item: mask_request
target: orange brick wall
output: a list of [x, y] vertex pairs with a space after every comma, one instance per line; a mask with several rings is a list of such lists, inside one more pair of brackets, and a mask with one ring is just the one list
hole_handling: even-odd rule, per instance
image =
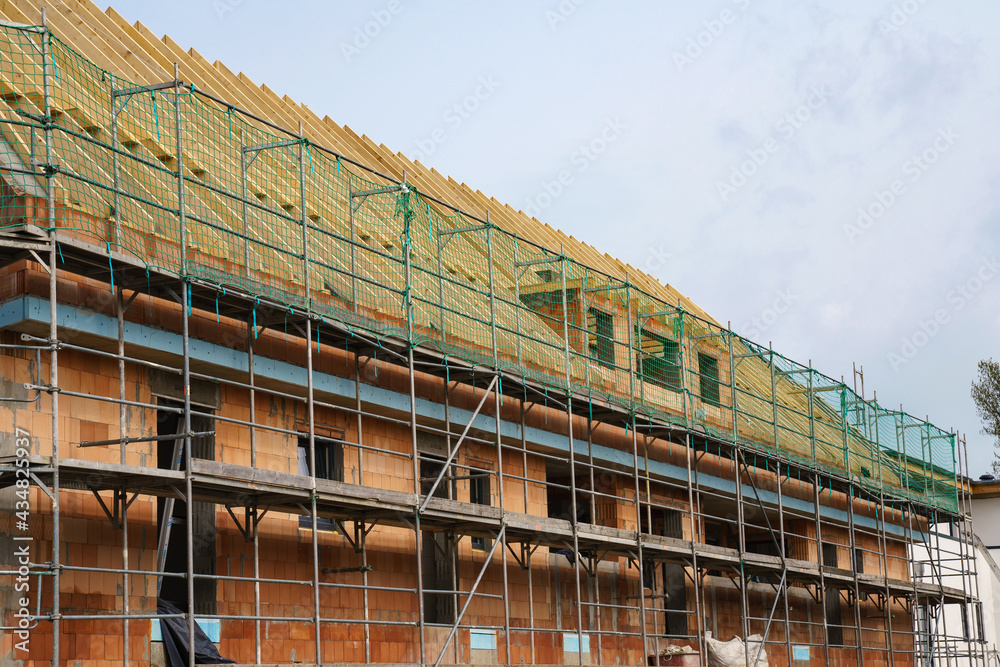
[[[832, 665], [851, 667], [860, 664], [857, 655], [855, 631], [850, 627], [843, 630], [844, 647], [828, 646], [828, 655], [824, 651], [823, 609], [804, 588], [792, 587], [789, 596], [789, 642], [793, 645], [817, 644], [810, 647], [810, 664], [815, 666]], [[724, 641], [736, 636], [742, 636], [740, 592], [731, 581], [717, 577], [709, 577], [703, 592], [706, 629], [713, 631], [713, 636]], [[862, 621], [862, 648], [865, 665], [889, 666], [889, 658], [886, 646], [884, 612], [868, 601], [862, 601], [860, 610]], [[910, 636], [896, 633], [908, 633], [911, 629], [911, 620], [902, 605], [891, 605], [894, 652], [893, 665], [914, 665], [911, 653], [914, 647]], [[750, 583], [748, 593], [748, 605], [755, 617], [749, 621], [749, 634], [762, 634], [774, 600], [774, 591], [766, 584]], [[788, 665], [783, 600], [779, 599], [771, 625], [766, 648], [769, 664]], [[854, 626], [854, 609], [843, 598], [841, 602], [842, 624]]]
[[[62, 394], [60, 401], [61, 456], [117, 464], [121, 456], [118, 446], [79, 448], [79, 441], [156, 434], [156, 410], [128, 407], [122, 429], [119, 405]], [[315, 660], [311, 620], [314, 610], [312, 586], [260, 583], [261, 614], [301, 619], [305, 622], [261, 621], [263, 663]], [[62, 563], [72, 566], [121, 567], [121, 532], [113, 530], [95, 498], [87, 491], [62, 492]], [[565, 557], [542, 547], [532, 557], [533, 616], [537, 628], [575, 628], [577, 615], [575, 569]], [[312, 581], [311, 532], [299, 529], [296, 516], [269, 513], [259, 524], [261, 578]], [[414, 533], [406, 529], [377, 526], [368, 537], [369, 585], [413, 589], [417, 583]], [[507, 554], [513, 664], [530, 661], [533, 642], [537, 664], [564, 662], [560, 633], [519, 631], [529, 622], [528, 574]], [[62, 655], [84, 667], [104, 667], [121, 658], [122, 621], [64, 621]], [[66, 571], [61, 578], [62, 613], [107, 613], [122, 609], [121, 575]], [[118, 397], [118, 361], [64, 349], [59, 356], [60, 387], [92, 396]], [[503, 472], [536, 481], [503, 480], [507, 510], [547, 516], [545, 459], [528, 454], [526, 471], [521, 453], [505, 451]], [[344, 449], [345, 482], [413, 493], [413, 463], [407, 458], [365, 450], [363, 475], [358, 466], [358, 448]], [[635, 482], [625, 474], [595, 473], [595, 490], [620, 498], [596, 498], [595, 524], [636, 531]], [[610, 558], [592, 583], [585, 574], [581, 583], [584, 599], [620, 605], [635, 604], [639, 574], [624, 558]], [[9, 433], [17, 426], [30, 432], [33, 454], [51, 453], [51, 399], [43, 393], [36, 405], [0, 403], [0, 432]], [[156, 499], [140, 495], [129, 509], [129, 568], [153, 570], [157, 536]], [[708, 629], [716, 628], [720, 639], [740, 633], [738, 593], [728, 579], [707, 578], [700, 602]], [[217, 509], [216, 573], [227, 576], [252, 577], [252, 550], [223, 508]], [[419, 662], [417, 630], [413, 627], [370, 626], [372, 662]], [[257, 467], [291, 473], [297, 470], [296, 436], [255, 428]], [[321, 637], [324, 660], [338, 662], [364, 661], [363, 629], [358, 623], [324, 624]], [[254, 419], [258, 423], [300, 433], [307, 416], [303, 402], [258, 394]], [[418, 616], [416, 595], [402, 591], [370, 591], [370, 620], [414, 623]], [[250, 427], [216, 420], [216, 460], [250, 466]], [[63, 277], [59, 291], [63, 299], [106, 314], [114, 314], [107, 286], [79, 277]], [[644, 664], [644, 652], [635, 636], [592, 634], [592, 661], [598, 649], [605, 664]], [[365, 444], [406, 454], [412, 451], [410, 427], [367, 417], [361, 421]], [[48, 378], [48, 355], [43, 355], [40, 369], [28, 352], [7, 351], [0, 355], [0, 371], [11, 392], [35, 377]], [[196, 313], [191, 322], [192, 335], [244, 350], [247, 335], [243, 324]], [[254, 660], [254, 621], [223, 621], [220, 652], [241, 663]], [[322, 617], [358, 621], [364, 616], [361, 590], [320, 588]], [[180, 307], [139, 297], [128, 314], [128, 320], [170, 330], [180, 329]], [[342, 535], [324, 532], [318, 537], [321, 569], [358, 568], [362, 560]], [[638, 611], [583, 608], [584, 629], [639, 633]], [[687, 493], [658, 482], [640, 488], [640, 500], [683, 511], [682, 538], [692, 538]], [[294, 337], [268, 330], [254, 342], [257, 355], [299, 364], [305, 345]], [[253, 615], [253, 583], [221, 581], [218, 590], [218, 614]], [[0, 296], [48, 292], [43, 275], [28, 262], [0, 277]], [[408, 393], [408, 373], [381, 361], [364, 365], [361, 381]], [[35, 491], [32, 531], [36, 538], [36, 562], [51, 555], [49, 501]], [[348, 442], [358, 439], [356, 416], [342, 410], [318, 407], [314, 415], [320, 429], [338, 430]], [[463, 622], [502, 627], [505, 612], [501, 599], [474, 598]], [[684, 466], [691, 452], [682, 444], [652, 439], [639, 445], [650, 460]], [[323, 345], [314, 357], [317, 371], [353, 378], [354, 362], [345, 352]], [[128, 594], [131, 612], [154, 612], [156, 578], [132, 575]], [[219, 416], [241, 420], [251, 418], [248, 392], [221, 384]], [[469, 590], [486, 556], [463, 538], [458, 545], [460, 589]], [[795, 557], [816, 559], [815, 527], [809, 521], [788, 521]], [[541, 404], [525, 415], [526, 425], [568, 435], [566, 414]], [[146, 369], [128, 364], [125, 377], [126, 399], [154, 404]], [[634, 434], [601, 423], [589, 434], [595, 444], [631, 452]], [[823, 611], [801, 590], [792, 613], [792, 641], [809, 642], [809, 627], [794, 624]], [[130, 628], [132, 660], [148, 665], [150, 621], [132, 621]], [[468, 443], [457, 461], [497, 469], [497, 452], [493, 445]], [[133, 443], [126, 446], [124, 464], [156, 466], [156, 443]], [[416, 383], [419, 396], [441, 402], [446, 395], [442, 380], [418, 373]], [[478, 590], [495, 596], [504, 592], [499, 551]], [[699, 473], [732, 477], [731, 462], [706, 453], [697, 465]], [[904, 545], [889, 542], [888, 576], [907, 579]], [[483, 392], [455, 386], [449, 394], [450, 405], [472, 411]], [[41, 627], [34, 632], [29, 663], [46, 664], [51, 649]], [[428, 659], [436, 658], [448, 630], [427, 628]], [[323, 582], [361, 585], [360, 572], [321, 574]], [[760, 584], [751, 593], [752, 609], [770, 608], [773, 597]], [[518, 423], [522, 405], [508, 396], [501, 407], [501, 417]], [[784, 483], [782, 494], [812, 500], [811, 485]], [[772, 472], [754, 471], [757, 487], [777, 491], [778, 483]], [[881, 628], [881, 614], [864, 602], [865, 627]], [[824, 526], [824, 540], [848, 545], [846, 531]], [[468, 632], [459, 632], [456, 657], [468, 663]], [[902, 609], [893, 609], [895, 629], [908, 629], [911, 621]], [[865, 647], [877, 647], [884, 638], [875, 631], [862, 634]], [[841, 510], [848, 506], [845, 497], [834, 493], [823, 501]], [[857, 515], [875, 517], [875, 508], [855, 500]], [[587, 437], [586, 419], [573, 420], [575, 437]], [[783, 647], [768, 647], [773, 664], [783, 664]], [[458, 500], [469, 500], [469, 481], [458, 482]], [[870, 555], [865, 571], [877, 573], [881, 560]], [[506, 660], [503, 633], [498, 633], [499, 660]], [[771, 639], [783, 638], [783, 624], [772, 627]], [[3, 343], [19, 342], [15, 333], [1, 333]], [[854, 652], [830, 657], [847, 665]], [[657, 612], [648, 611], [646, 625], [653, 628]], [[7, 491], [0, 492], [0, 508], [7, 509]], [[487, 401], [482, 413], [493, 415], [493, 401]], [[498, 506], [498, 490], [492, 485], [493, 504]], [[903, 522], [902, 516], [886, 514], [889, 521]], [[687, 608], [695, 609], [692, 587]], [[879, 549], [862, 536], [860, 544]], [[692, 615], [688, 632], [697, 631]]]

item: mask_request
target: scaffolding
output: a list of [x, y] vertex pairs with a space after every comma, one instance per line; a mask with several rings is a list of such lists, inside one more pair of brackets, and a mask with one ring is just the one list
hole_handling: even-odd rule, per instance
[[[455, 642], [459, 630], [501, 631], [506, 665], [519, 645], [535, 664], [540, 635], [574, 633], [580, 665], [591, 636], [599, 664], [605, 646], [630, 641], [634, 665], [673, 643], [691, 643], [704, 662], [718, 586], [738, 591], [742, 637], [763, 634], [763, 649], [792, 659], [796, 646], [812, 647], [829, 663], [835, 650], [878, 664], [985, 664], [985, 645], [975, 639], [979, 604], [967, 499], [959, 483], [963, 455], [955, 434], [859, 395], [846, 386], [637, 286], [512, 233], [482, 218], [330, 149], [241, 108], [183, 81], [177, 64], [172, 82], [135, 83], [102, 69], [40, 25], [0, 25], [1, 263], [46, 274], [47, 293], [20, 292], [19, 340], [3, 340], [6, 356], [37, 359], [16, 409], [51, 413], [50, 451], [30, 454], [31, 480], [50, 502], [51, 558], [31, 565], [38, 605], [30, 622], [51, 627], [51, 662], [59, 665], [61, 625], [97, 617], [122, 622], [123, 665], [133, 659], [129, 621], [164, 617], [149, 609], [131, 610], [129, 593], [136, 578], [183, 581], [188, 605], [182, 615], [193, 635], [196, 617], [254, 622], [254, 662], [262, 662], [262, 623], [280, 621], [313, 626], [314, 662], [325, 663], [322, 626], [361, 627], [365, 662], [371, 661], [373, 626], [409, 627], [420, 664], [463, 661]], [[60, 549], [63, 494], [91, 492], [121, 537], [121, 567], [68, 566]], [[195, 572], [194, 502], [223, 505], [251, 551], [252, 576]], [[258, 526], [267, 513], [301, 514], [310, 527], [311, 578], [298, 580], [261, 576]], [[121, 432], [113, 438], [78, 443], [95, 451], [118, 447], [118, 462], [72, 457], [60, 432], [60, 399], [117, 407]], [[532, 559], [538, 548], [565, 553], [572, 573], [571, 611], [553, 624], [536, 624]], [[369, 582], [368, 536], [376, 526], [412, 531], [415, 585], [379, 587]], [[113, 574], [122, 581], [115, 613], [78, 614], [60, 600], [61, 577], [87, 571]], [[129, 569], [129, 509], [139, 495], [165, 498], [154, 570]], [[113, 307], [102, 334], [87, 330], [61, 293], [73, 275], [106, 286]], [[195, 584], [207, 579], [253, 585], [253, 614], [196, 614]], [[59, 383], [63, 352], [117, 365], [117, 394], [90, 393]], [[306, 439], [306, 470], [297, 475], [268, 469], [257, 440], [273, 435]], [[246, 429], [250, 465], [196, 457], [198, 438], [216, 436], [223, 425]], [[165, 405], [128, 396], [126, 379], [140, 370], [179, 377], [180, 402]], [[167, 312], [179, 349], [160, 350], [133, 337], [138, 305]], [[263, 585], [308, 587], [313, 603], [310, 617], [266, 614]], [[247, 396], [249, 420], [208, 412], [191, 395], [201, 381]], [[213, 363], [191, 328], [213, 323], [242, 331], [229, 348], [245, 357], [236, 364]], [[366, 456], [398, 458], [413, 475], [408, 492], [367, 484]], [[258, 345], [281, 339], [289, 346], [297, 382], [262, 379]], [[380, 590], [415, 596], [418, 614], [411, 620], [372, 619], [369, 595]], [[321, 522], [330, 521], [358, 555], [356, 567], [323, 568]], [[359, 476], [356, 484], [326, 480], [319, 470], [319, 441], [337, 442]], [[304, 431], [258, 420], [257, 400], [288, 400], [304, 409]], [[130, 446], [157, 441], [174, 442], [169, 469], [130, 464]], [[176, 501], [182, 502], [186, 572], [164, 572]], [[326, 590], [362, 591], [361, 617], [323, 616]], [[176, 433], [135, 433], [127, 415], [136, 410], [177, 415]], [[488, 479], [499, 506], [459, 502], [452, 489], [458, 480]], [[427, 537], [450, 563], [450, 587], [426, 584]], [[602, 601], [602, 563], [626, 563], [626, 594]], [[464, 619], [474, 600], [500, 600], [504, 625], [484, 626]], [[397, 450], [364, 433], [372, 421], [409, 429], [409, 447]], [[511, 614], [509, 570], [527, 572], [528, 618]], [[485, 558], [472, 576], [460, 575], [459, 539], [479, 538]], [[566, 517], [532, 515], [530, 494], [568, 495]], [[355, 437], [317, 432], [316, 409], [347, 416]], [[846, 527], [851, 568], [827, 562], [832, 526]], [[529, 475], [529, 457], [568, 468], [564, 483]], [[531, 423], [562, 413], [562, 444], [538, 436]], [[459, 453], [473, 445], [494, 449], [495, 467], [457, 462]], [[793, 620], [791, 607], [806, 594], [823, 609], [821, 620]], [[422, 472], [428, 434], [445, 442], [435, 475]], [[315, 367], [321, 355], [338, 355], [354, 373], [349, 381]], [[692, 593], [682, 609], [670, 606], [668, 567]], [[405, 383], [387, 400], [371, 398], [379, 372]], [[426, 603], [451, 598], [448, 622], [430, 621]], [[608, 526], [599, 520], [605, 499], [627, 508]], [[487, 572], [500, 567], [500, 593], [479, 590]], [[12, 485], [17, 463], [0, 457], [1, 484]], [[709, 523], [734, 535], [734, 544], [713, 544]], [[965, 628], [946, 627], [950, 607], [962, 608]], [[328, 574], [352, 574], [357, 582], [327, 582]], [[606, 627], [605, 612], [627, 619]], [[915, 572], [919, 553], [930, 571]], [[842, 600], [854, 619], [839, 618]], [[901, 609], [913, 622], [892, 621]], [[807, 625], [809, 640], [792, 640]], [[194, 430], [208, 418], [215, 430]]]

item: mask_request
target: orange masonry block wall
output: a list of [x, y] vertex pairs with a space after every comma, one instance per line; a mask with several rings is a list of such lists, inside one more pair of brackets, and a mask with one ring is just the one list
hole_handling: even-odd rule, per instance
[[[573, 417], [574, 437], [624, 457], [607, 460], [576, 452], [574, 480], [566, 452], [538, 445], [521, 452], [519, 439], [504, 437], [502, 463], [505, 524], [523, 536], [494, 551], [461, 624], [492, 631], [497, 650], [485, 656], [465, 627], [445, 649], [448, 628], [467, 595], [481, 572], [496, 537], [468, 517], [500, 515], [499, 454], [494, 432], [471, 428], [438, 492], [434, 512], [457, 511], [458, 520], [443, 528], [427, 513], [418, 548], [412, 513], [401, 518], [377, 509], [386, 498], [412, 501], [415, 486], [428, 487], [461, 434], [462, 424], [426, 423], [419, 433], [415, 466], [408, 415], [370, 406], [359, 416], [353, 403], [323, 397], [313, 414], [317, 467], [333, 480], [325, 487], [371, 501], [371, 516], [363, 523], [324, 509], [315, 541], [319, 579], [320, 648], [324, 662], [415, 663], [434, 660], [443, 649], [445, 662], [574, 663], [578, 622], [587, 636], [591, 664], [639, 664], [669, 644], [696, 646], [697, 634], [709, 630], [717, 637], [743, 636], [743, 600], [733, 575], [740, 561], [735, 502], [695, 495], [695, 515], [686, 479], [644, 474], [645, 462], [683, 467], [693, 459], [693, 475], [732, 480], [732, 461], [706, 450], [691, 458], [686, 439], [639, 437], [639, 485], [632, 470], [633, 434], [623, 428]], [[263, 510], [256, 524], [258, 585], [254, 587], [254, 544], [243, 534], [250, 497], [235, 487], [227, 504], [194, 503], [196, 573], [221, 578], [196, 580], [197, 613], [221, 619], [219, 651], [239, 663], [269, 663], [316, 662], [313, 533], [302, 513]], [[149, 366], [110, 358], [70, 348], [59, 353], [59, 426], [61, 459], [135, 471], [168, 467], [173, 440], [148, 440], [179, 428], [167, 408], [177, 405], [176, 380]], [[119, 614], [154, 614], [157, 596], [157, 543], [169, 488], [151, 484], [129, 501], [127, 543], [104, 511], [115, 508], [113, 492], [96, 471], [97, 496], [86, 487], [62, 490], [60, 603], [63, 616]], [[775, 604], [774, 589], [760, 574], [746, 579], [749, 632], [768, 632], [768, 664], [787, 665], [791, 646], [811, 645], [811, 664], [854, 664], [859, 640], [868, 664], [883, 664], [892, 645], [896, 664], [912, 664], [911, 612], [895, 598], [881, 607], [868, 597], [854, 602], [844, 590], [795, 581], [788, 590], [788, 615], [767, 626], [766, 612]], [[262, 381], [263, 392], [200, 378], [191, 391], [197, 420], [215, 435], [194, 439], [192, 455], [221, 464], [256, 485], [285, 484], [307, 488], [309, 412], [292, 388]], [[855, 532], [856, 557], [846, 525], [824, 521], [817, 537], [815, 520], [785, 517], [786, 556], [804, 568], [836, 553], [834, 571], [909, 579], [906, 542]], [[35, 456], [51, 455], [51, 396], [23, 389], [24, 383], [43, 384], [51, 371], [49, 354], [6, 348], [0, 356], [4, 381], [32, 403], [0, 403], [0, 421], [7, 433], [23, 428]], [[120, 619], [63, 620], [60, 643], [62, 658], [82, 667], [102, 667], [123, 661], [125, 626]], [[353, 382], [357, 362], [359, 385], [408, 392], [408, 370], [323, 344], [314, 349], [316, 371]], [[533, 404], [505, 395], [499, 414], [505, 425], [525, 426], [567, 438], [570, 422], [556, 405]], [[477, 409], [484, 388], [415, 372], [416, 398], [468, 412]], [[250, 341], [240, 323], [194, 311], [191, 329], [206, 341], [245, 351]], [[60, 292], [69, 304], [113, 316], [114, 305], [101, 286], [79, 276], [60, 275]], [[302, 340], [267, 329], [253, 341], [257, 361], [305, 365]], [[31, 529], [37, 563], [52, 559], [52, 502], [35, 489]], [[140, 296], [128, 313], [128, 321], [172, 331], [178, 328], [177, 306]], [[148, 618], [128, 622], [129, 664], [152, 665], [156, 651]], [[3, 297], [44, 289], [39, 267], [26, 263], [2, 276]], [[777, 512], [755, 513], [748, 497], [744, 517], [747, 549], [768, 558], [765, 524]], [[47, 665], [51, 657], [51, 624], [37, 627], [23, 665]], [[0, 491], [0, 530], [10, 533], [14, 496], [10, 488]], [[781, 478], [781, 495], [812, 502], [813, 487]], [[697, 588], [689, 558], [692, 540], [717, 556], [699, 564]], [[778, 477], [762, 467], [751, 470], [757, 489], [779, 491]], [[828, 646], [823, 616], [842, 619], [841, 647]], [[847, 509], [844, 495], [826, 490], [820, 501], [829, 508]], [[643, 531], [646, 564], [640, 571], [634, 556], [636, 531]], [[876, 518], [876, 507], [855, 500], [855, 516]], [[423, 603], [426, 653], [421, 657], [418, 621]], [[0, 596], [9, 610], [15, 591], [3, 579]], [[493, 399], [485, 401], [481, 415], [493, 424]], [[51, 599], [51, 577], [42, 579], [43, 600]], [[16, 331], [0, 332], [4, 344], [19, 341]], [[907, 517], [886, 513], [886, 521], [905, 526]], [[578, 557], [572, 553], [574, 521], [581, 547]], [[89, 446], [125, 437], [139, 442]], [[11, 655], [12, 639], [5, 635], [0, 649]], [[10, 456], [12, 441], [6, 438], [0, 455]]]

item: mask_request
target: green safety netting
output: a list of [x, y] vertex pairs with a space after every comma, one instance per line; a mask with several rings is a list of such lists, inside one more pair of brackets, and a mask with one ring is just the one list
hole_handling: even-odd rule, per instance
[[[1, 227], [50, 226], [43, 202], [50, 184], [55, 196], [58, 232], [131, 254], [149, 266], [269, 298], [382, 337], [397, 336], [462, 360], [514, 372], [550, 388], [577, 392], [624, 408], [853, 479], [874, 491], [957, 511], [955, 436], [928, 423], [861, 398], [843, 384], [629, 284], [469, 216], [449, 211], [408, 186], [359, 168], [304, 139], [273, 132], [236, 109], [205, 98], [192, 88], [152, 90], [104, 71], [41, 28], [5, 26], [0, 33]], [[43, 112], [47, 85], [52, 121]], [[183, 188], [178, 177], [179, 154], [183, 162]]]

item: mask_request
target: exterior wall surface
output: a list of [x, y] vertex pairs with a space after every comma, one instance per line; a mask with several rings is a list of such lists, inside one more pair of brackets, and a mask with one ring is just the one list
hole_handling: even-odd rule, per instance
[[995, 482], [980, 484], [973, 482], [972, 487], [971, 509], [975, 533], [978, 539], [976, 547], [976, 566], [978, 575], [979, 595], [982, 604], [984, 635], [987, 650], [991, 660], [1000, 663], [1000, 568], [997, 563], [1000, 559], [1000, 495], [979, 492], [979, 488], [997, 486]]
[[[641, 592], [638, 570], [627, 557], [605, 555], [580, 583], [584, 606], [577, 605], [575, 560], [560, 549], [540, 545], [524, 570], [509, 553], [505, 573], [498, 549], [477, 590], [492, 597], [473, 597], [462, 624], [496, 630], [495, 662], [557, 664], [577, 662], [572, 646], [580, 612], [591, 664], [645, 664], [648, 655], [671, 644], [692, 645], [697, 634], [708, 629], [721, 639], [743, 635], [742, 600], [731, 570], [705, 574], [701, 587], [695, 588], [690, 567], [674, 571], [673, 584], [683, 580], [683, 621], [677, 637], [666, 637], [665, 578], [660, 575]], [[372, 663], [419, 663], [416, 539], [412, 529], [375, 524], [367, 536], [365, 562], [343, 531], [322, 530], [316, 535], [322, 584], [319, 595], [324, 661], [365, 663], [364, 582], [372, 588], [368, 594], [368, 642]], [[150, 368], [125, 364], [123, 395], [134, 404], [121, 408], [109, 399], [119, 396], [118, 360], [73, 349], [61, 351], [59, 420], [63, 458], [149, 469], [158, 465], [158, 443], [84, 447], [80, 443], [156, 435], [165, 416], [151, 406], [164, 399]], [[592, 524], [633, 534], [639, 528], [673, 539], [709, 543], [709, 524], [717, 513], [721, 547], [736, 548], [734, 502], [703, 511], [692, 523], [686, 479], [656, 478], [640, 488], [641, 524], [637, 523], [635, 481], [620, 460], [631, 460], [634, 435], [625, 429], [574, 418], [574, 433], [626, 458], [603, 463], [593, 478], [578, 472], [577, 488], [594, 488]], [[259, 522], [259, 614], [284, 619], [260, 621], [262, 663], [315, 662], [312, 533], [295, 515], [270, 512]], [[293, 475], [301, 471], [297, 445], [309, 418], [302, 400], [258, 392], [252, 413], [248, 390], [210, 381], [201, 385], [213, 421], [215, 461], [255, 469]], [[140, 493], [128, 508], [128, 548], [93, 494], [84, 488], [61, 492], [63, 562], [65, 566], [155, 572], [159, 523], [157, 498]], [[313, 416], [317, 435], [343, 440], [343, 482], [369, 489], [412, 493], [415, 485], [410, 425], [370, 414], [359, 418], [342, 408], [320, 405]], [[857, 632], [845, 628], [841, 647], [826, 648], [819, 591], [802, 583], [790, 587], [786, 638], [783, 596], [776, 601], [773, 585], [753, 575], [748, 579], [749, 633], [767, 633], [769, 664], [787, 665], [789, 647], [809, 648], [810, 664], [857, 665]], [[214, 528], [195, 537], [212, 545], [217, 581], [215, 615], [252, 618], [256, 607], [253, 577], [253, 550], [223, 506], [214, 507]], [[565, 475], [566, 458], [540, 447], [537, 452], [504, 451], [503, 492], [506, 511], [546, 519], [573, 519], [550, 508], [551, 475]], [[124, 624], [119, 620], [64, 620], [62, 654], [80, 667], [109, 667], [122, 659]], [[65, 570], [60, 591], [64, 615], [124, 613], [125, 578], [119, 573]], [[15, 428], [29, 432], [32, 455], [51, 454], [51, 399], [42, 391], [36, 403], [0, 404], [3, 455], [12, 451]], [[899, 537], [882, 544], [877, 536], [857, 530], [853, 537], [865, 573], [907, 580], [907, 548]], [[0, 356], [3, 378], [13, 395], [31, 398], [23, 383], [43, 383], [49, 372], [47, 354], [36, 357], [28, 350], [9, 350]], [[889, 665], [884, 612], [866, 598], [859, 604], [865, 665]], [[220, 653], [243, 664], [255, 662], [255, 622], [239, 618], [221, 619]], [[65, 275], [60, 290], [68, 306], [85, 308], [96, 317], [114, 313], [105, 285]], [[739, 478], [762, 493], [781, 493], [787, 502], [813, 500], [812, 486], [752, 465]], [[295, 337], [269, 329], [253, 341], [258, 363], [302, 363], [304, 344]], [[816, 563], [818, 558], [816, 522], [800, 512], [784, 520], [789, 558]], [[236, 348], [247, 345], [245, 330], [236, 322], [197, 313], [192, 317], [193, 338]], [[178, 329], [179, 307], [141, 297], [126, 320], [162, 331], [164, 343]], [[489, 433], [477, 428], [454, 460], [466, 470], [497, 470], [499, 455]], [[488, 554], [459, 531], [453, 539], [458, 590], [470, 590]], [[359, 369], [360, 384], [406, 393], [408, 372], [382, 360], [367, 359]], [[128, 613], [155, 613], [157, 576], [133, 573], [127, 577]], [[911, 618], [901, 604], [890, 603], [895, 666], [912, 664]], [[48, 499], [33, 490], [35, 561], [50, 559], [52, 526]], [[649, 460], [684, 467], [690, 453], [683, 442], [642, 436], [638, 445]], [[852, 534], [842, 521], [823, 520], [821, 541], [837, 551], [838, 567], [850, 575]], [[351, 379], [355, 360], [343, 351], [321, 344], [314, 358], [317, 372]], [[42, 274], [29, 264], [4, 277], [4, 298], [45, 290]], [[569, 421], [560, 410], [542, 404], [523, 417], [526, 425], [557, 435], [568, 435]], [[128, 631], [132, 664], [150, 664], [152, 622], [132, 619]], [[735, 479], [733, 462], [706, 449], [694, 465], [703, 482]], [[755, 511], [749, 485], [744, 491], [746, 529], [766, 546], [766, 527], [779, 518], [777, 510]], [[445, 654], [445, 662], [466, 663], [484, 660], [464, 627]], [[484, 390], [455, 383], [446, 396], [451, 409], [474, 410]], [[443, 384], [419, 373], [415, 380], [418, 399], [440, 404], [446, 399]], [[448, 627], [431, 625], [426, 629], [427, 657], [435, 658], [447, 638]], [[49, 643], [39, 629], [26, 664], [47, 664]], [[470, 502], [472, 480], [459, 474], [448, 494], [462, 503]], [[824, 511], [846, 512], [849, 503], [842, 493], [819, 494]], [[506, 396], [499, 417], [508, 424], [520, 420], [520, 401]], [[843, 591], [838, 594], [844, 626], [854, 624], [856, 603]], [[855, 500], [850, 504], [858, 520], [880, 517], [875, 505]], [[661, 638], [642, 641], [638, 596], [648, 599], [645, 626]], [[509, 657], [503, 635], [505, 578], [511, 630]], [[13, 508], [12, 489], [0, 490], [0, 510]], [[493, 476], [488, 499], [497, 508], [500, 492]], [[239, 518], [246, 498], [234, 495], [231, 508]], [[578, 490], [578, 511], [592, 499]], [[487, 401], [482, 413], [493, 420], [493, 401]], [[16, 343], [18, 334], [5, 331], [2, 342]], [[67, 331], [68, 343], [89, 343]], [[887, 521], [901, 523], [902, 515], [886, 513]], [[6, 605], [14, 592], [0, 589]], [[349, 446], [361, 440], [372, 450]], [[10, 654], [10, 638], [0, 648]]]

